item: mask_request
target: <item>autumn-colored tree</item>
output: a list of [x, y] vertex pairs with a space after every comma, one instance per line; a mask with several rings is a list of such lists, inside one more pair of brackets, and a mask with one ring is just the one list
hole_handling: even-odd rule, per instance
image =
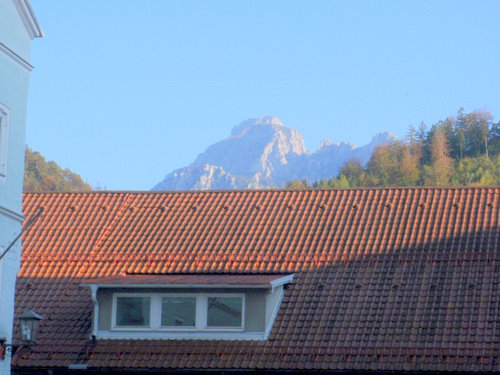
[[417, 129], [411, 124], [404, 141], [376, 147], [365, 168], [359, 160], [350, 160], [342, 168], [336, 178], [331, 178], [327, 183], [326, 178], [313, 184], [314, 187], [345, 187], [447, 185], [500, 185], [500, 123], [493, 123], [493, 117], [487, 110], [477, 110], [467, 114], [462, 107], [456, 117], [451, 116], [439, 121], [428, 130], [426, 124], [422, 122]]
[[394, 186], [398, 184], [398, 179], [401, 167], [399, 154], [400, 150], [400, 145], [396, 142], [390, 143], [392, 144], [378, 146], [373, 152], [372, 156], [367, 165], [367, 170], [372, 186]]
[[444, 128], [437, 126], [435, 126], [433, 130], [433, 136], [430, 143], [431, 161], [430, 169], [426, 175], [424, 181], [425, 185], [434, 186], [444, 186], [449, 184], [450, 178], [453, 172], [452, 166], [453, 160], [449, 155], [449, 147]]
[[285, 184], [285, 189], [294, 190], [299, 190], [306, 189], [307, 187], [307, 182], [305, 181], [300, 181], [296, 179], [290, 181]]
[[400, 185], [403, 186], [414, 186], [419, 183], [421, 171], [421, 160], [423, 159], [425, 142], [427, 134], [425, 133], [427, 126], [422, 122], [420, 126], [420, 130], [418, 133], [412, 125], [411, 125], [402, 148], [401, 155], [401, 162]]
[[420, 178], [419, 162], [420, 158], [420, 154], [414, 154], [410, 146], [406, 145], [402, 145], [400, 153], [400, 167], [398, 175], [397, 186], [416, 186]]
[[38, 152], [34, 152], [28, 147], [26, 147], [25, 160], [24, 192], [43, 192], [66, 191], [88, 191], [92, 190], [90, 185], [84, 182], [80, 176], [67, 169], [63, 169], [54, 161], [47, 162], [43, 156]]

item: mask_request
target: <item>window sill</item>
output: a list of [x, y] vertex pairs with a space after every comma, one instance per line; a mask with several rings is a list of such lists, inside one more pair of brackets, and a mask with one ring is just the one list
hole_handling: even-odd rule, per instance
[[112, 339], [145, 340], [179, 340], [183, 339], [194, 340], [264, 340], [265, 336], [264, 332], [220, 331], [216, 332], [210, 331], [171, 331], [164, 330], [160, 331], [98, 331], [96, 337], [98, 339]]

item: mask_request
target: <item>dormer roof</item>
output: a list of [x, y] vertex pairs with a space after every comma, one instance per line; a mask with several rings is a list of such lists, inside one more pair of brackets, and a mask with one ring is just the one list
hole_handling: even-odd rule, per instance
[[174, 288], [255, 288], [274, 288], [292, 281], [294, 275], [241, 275], [237, 274], [233, 275], [227, 274], [198, 274], [154, 275], [128, 275], [126, 274], [86, 280], [81, 283], [86, 286], [96, 286], [100, 288], [115, 288], [119, 287], [136, 288], [163, 288], [167, 287]]

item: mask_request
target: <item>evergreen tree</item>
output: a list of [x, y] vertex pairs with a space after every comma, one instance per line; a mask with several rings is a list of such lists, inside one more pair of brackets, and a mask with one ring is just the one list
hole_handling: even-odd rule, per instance
[[498, 122], [493, 124], [490, 130], [488, 144], [489, 142], [490, 154], [492, 155], [496, 155], [500, 154], [500, 122]]
[[465, 134], [463, 130], [464, 129], [458, 129], [457, 133], [458, 137], [459, 155], [460, 160], [464, 159], [463, 158], [463, 154], [465, 147], [466, 144], [465, 139]]
[[456, 117], [449, 117], [436, 123], [428, 131], [426, 124], [422, 122], [417, 130], [411, 124], [404, 141], [376, 147], [365, 169], [359, 160], [349, 160], [341, 169], [337, 177], [329, 180], [324, 179], [314, 183], [313, 187], [353, 187], [384, 186], [458, 185], [462, 186], [473, 185], [500, 185], [500, 123], [493, 123], [493, 117], [489, 112], [484, 110], [467, 113], [461, 107]]
[[488, 111], [482, 110], [477, 110], [467, 114], [464, 111], [462, 107], [458, 114], [456, 127], [464, 132], [465, 142], [464, 155], [469, 157], [482, 155], [488, 153], [488, 140], [489, 130], [492, 125], [493, 116]]
[[313, 183], [313, 187], [318, 188], [326, 188], [330, 187], [329, 183], [328, 182], [325, 178], [321, 178], [319, 182], [315, 182]]

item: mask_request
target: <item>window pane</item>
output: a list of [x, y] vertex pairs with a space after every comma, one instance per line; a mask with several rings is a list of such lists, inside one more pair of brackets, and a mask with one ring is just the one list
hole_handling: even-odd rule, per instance
[[117, 307], [116, 326], [149, 326], [150, 322], [150, 297], [117, 297]]
[[173, 296], [174, 297], [162, 297], [162, 309], [161, 326], [195, 327], [196, 297], [191, 297], [181, 296], [177, 297]]
[[208, 297], [207, 326], [212, 327], [242, 327], [242, 297]]

